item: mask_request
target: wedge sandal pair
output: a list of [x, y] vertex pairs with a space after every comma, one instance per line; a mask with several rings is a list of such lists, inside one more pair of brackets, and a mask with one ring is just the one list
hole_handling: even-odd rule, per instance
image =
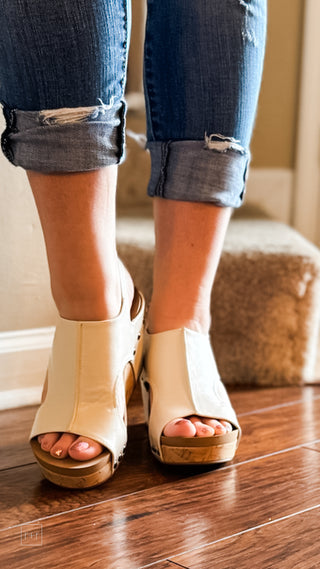
[[[232, 460], [240, 438], [240, 427], [216, 368], [208, 337], [186, 329], [175, 330], [153, 335], [146, 334], [148, 346], [145, 361], [145, 369], [141, 372], [143, 361], [143, 323], [145, 302], [142, 294], [135, 289], [134, 300], [130, 310], [123, 297], [121, 311], [115, 319], [97, 322], [83, 322], [60, 319], [57, 325], [47, 377], [46, 395], [36, 415], [30, 436], [32, 450], [44, 476], [57, 485], [69, 488], [87, 488], [97, 486], [111, 477], [117, 468], [124, 454], [127, 442], [127, 404], [141, 373], [141, 386], [151, 449], [156, 458], [165, 464], [212, 464]], [[37, 438], [41, 434], [50, 432], [66, 432], [90, 438], [100, 443], [105, 450], [96, 458], [85, 461], [77, 461], [70, 458], [59, 459], [42, 450]], [[163, 427], [173, 418], [195, 415], [227, 420], [232, 424], [232, 432], [220, 436], [187, 438], [162, 436]]]

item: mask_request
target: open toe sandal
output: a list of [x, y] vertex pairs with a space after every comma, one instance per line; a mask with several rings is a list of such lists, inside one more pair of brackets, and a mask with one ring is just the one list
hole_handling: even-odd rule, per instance
[[[121, 309], [118, 317], [104, 321], [73, 321], [60, 318], [57, 324], [47, 377], [47, 394], [36, 415], [30, 436], [31, 447], [43, 474], [46, 478], [57, 485], [69, 488], [88, 488], [100, 484], [112, 476], [122, 457], [127, 443], [126, 407], [140, 373], [143, 353], [142, 332], [145, 302], [141, 293], [135, 289], [134, 300], [130, 310], [123, 296]], [[104, 451], [95, 458], [84, 461], [76, 461], [70, 457], [63, 459], [55, 458], [41, 449], [36, 436], [50, 432], [72, 433], [90, 438], [103, 445]]]
[[[146, 334], [147, 345], [144, 368], [140, 377], [143, 402], [149, 434], [149, 439], [152, 452], [157, 459], [166, 464], [204, 465], [226, 462], [233, 459], [240, 439], [241, 430], [227, 393], [218, 373], [208, 335], [201, 334], [186, 328], [182, 328], [155, 334]], [[193, 415], [227, 421], [232, 425], [232, 431], [225, 434], [205, 437], [169, 437], [163, 435], [163, 429], [168, 422], [177, 418], [186, 418]]]

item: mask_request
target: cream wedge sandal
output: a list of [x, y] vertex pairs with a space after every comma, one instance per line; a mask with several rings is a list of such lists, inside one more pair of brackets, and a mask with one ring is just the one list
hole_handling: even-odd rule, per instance
[[[144, 368], [140, 378], [145, 414], [148, 425], [150, 446], [155, 457], [163, 463], [177, 465], [214, 464], [232, 460], [240, 440], [241, 430], [227, 393], [220, 379], [211, 348], [209, 337], [185, 328], [154, 334], [147, 334], [147, 347]], [[229, 433], [207, 437], [167, 437], [162, 434], [164, 427], [169, 421], [181, 417], [187, 417], [193, 415], [229, 421], [234, 429]]]
[[[46, 478], [57, 485], [69, 488], [89, 488], [102, 483], [112, 476], [122, 457], [127, 443], [126, 412], [126, 405], [132, 393], [141, 369], [143, 350], [142, 332], [145, 303], [142, 294], [136, 290], [130, 316], [130, 309], [124, 299], [119, 315], [114, 319], [103, 321], [73, 321], [60, 318], [56, 330], [47, 377], [47, 394], [36, 415], [30, 436], [31, 447], [43, 474]], [[48, 432], [68, 432], [87, 437], [101, 443], [105, 449], [100, 455], [87, 461], [76, 461], [71, 458], [57, 459], [42, 450], [36, 436]]]

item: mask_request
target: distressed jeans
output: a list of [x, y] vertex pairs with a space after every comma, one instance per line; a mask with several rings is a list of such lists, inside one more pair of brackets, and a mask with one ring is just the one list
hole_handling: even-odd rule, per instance
[[[265, 47], [267, 12], [266, 0], [148, 0], [144, 61], [144, 77], [147, 123], [147, 148], [150, 152], [152, 166], [148, 194], [168, 199], [198, 202], [211, 202], [219, 206], [239, 207], [243, 200], [250, 156], [250, 142], [255, 119], [262, 74]], [[11, 163], [26, 169], [48, 173], [89, 171], [121, 162], [125, 155], [125, 86], [131, 22], [130, 0], [0, 0], [0, 99], [6, 121], [6, 128], [1, 137], [2, 150]]]

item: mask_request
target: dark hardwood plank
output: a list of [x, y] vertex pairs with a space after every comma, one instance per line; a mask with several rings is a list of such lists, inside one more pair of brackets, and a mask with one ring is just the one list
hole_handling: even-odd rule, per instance
[[35, 407], [25, 407], [17, 409], [12, 409], [0, 412], [0, 430], [1, 434], [0, 441], [0, 470], [7, 468], [18, 466], [34, 462], [34, 457], [28, 442], [28, 435], [30, 431], [35, 411]]
[[216, 567], [220, 569], [247, 569], [251, 567], [285, 569], [314, 569], [320, 566], [320, 546], [319, 541], [320, 507], [313, 510], [292, 516], [285, 520], [276, 522], [230, 538], [172, 559], [186, 568], [199, 569], [206, 569]]
[[7, 567], [21, 569], [40, 566], [44, 569], [59, 567], [62, 559], [65, 566], [71, 569], [81, 566], [107, 569], [138, 569], [161, 560], [171, 558], [197, 547], [201, 547], [268, 522], [318, 505], [320, 501], [319, 473], [320, 469], [320, 453], [301, 448], [274, 456], [205, 474], [182, 481], [168, 484], [74, 511], [40, 520], [43, 531], [43, 547], [24, 547], [20, 545], [20, 526], [6, 530], [1, 534], [1, 548]]
[[[9, 468], [36, 463], [27, 440], [37, 407], [26, 407], [0, 412], [0, 471]], [[299, 403], [309, 402], [314, 399], [320, 398], [320, 387], [304, 386], [306, 387], [293, 387], [262, 389], [258, 389], [239, 391], [230, 390], [230, 396], [233, 404], [243, 424], [242, 417], [255, 411], [264, 412], [270, 407], [279, 406], [293, 406]], [[144, 418], [139, 388], [137, 388], [130, 402], [128, 410], [128, 423], [131, 426], [144, 424]], [[145, 438], [145, 432], [142, 427], [135, 431], [135, 435]], [[279, 413], [284, 412], [280, 408]]]
[[270, 407], [290, 405], [299, 402], [304, 402], [320, 397], [320, 386], [308, 386], [297, 387], [285, 387], [242, 389], [227, 388], [233, 405], [237, 413], [240, 417], [246, 414], [258, 411], [262, 412]]
[[267, 410], [262, 413], [254, 413], [240, 417], [240, 421], [243, 431], [243, 436], [234, 461], [236, 463], [251, 459], [274, 452], [278, 452], [285, 449], [300, 445], [306, 445], [320, 439], [320, 399], [309, 399], [308, 404], [299, 402], [286, 406], [281, 409], [275, 409]]
[[[149, 450], [146, 428], [143, 424], [131, 424], [128, 430], [129, 437], [126, 455], [122, 465], [112, 479], [100, 487], [85, 491], [71, 491], [56, 487], [43, 478], [36, 464], [18, 468], [13, 468], [0, 472], [0, 490], [1, 514], [0, 523], [2, 528], [41, 517], [67, 511], [73, 508], [112, 499], [135, 492], [196, 476], [209, 470], [208, 468], [176, 468], [163, 466], [153, 458]], [[244, 434], [234, 462], [238, 463], [299, 445], [310, 445], [320, 434], [320, 400], [311, 398], [308, 402], [308, 412], [310, 419], [306, 422], [306, 407], [300, 401], [281, 410], [276, 409], [242, 417], [241, 422]], [[130, 409], [132, 414], [130, 422], [134, 422], [137, 417], [134, 404]]]
[[152, 458], [147, 441], [147, 436], [144, 424], [128, 428], [129, 437], [127, 450], [121, 466], [110, 480], [99, 487], [87, 490], [70, 490], [58, 487], [44, 479], [36, 463], [17, 468], [9, 469], [0, 472], [0, 529], [20, 523], [25, 523], [31, 520], [67, 511], [76, 508], [110, 500], [126, 495], [150, 488], [190, 477], [198, 473], [198, 469], [175, 469], [169, 470]]

